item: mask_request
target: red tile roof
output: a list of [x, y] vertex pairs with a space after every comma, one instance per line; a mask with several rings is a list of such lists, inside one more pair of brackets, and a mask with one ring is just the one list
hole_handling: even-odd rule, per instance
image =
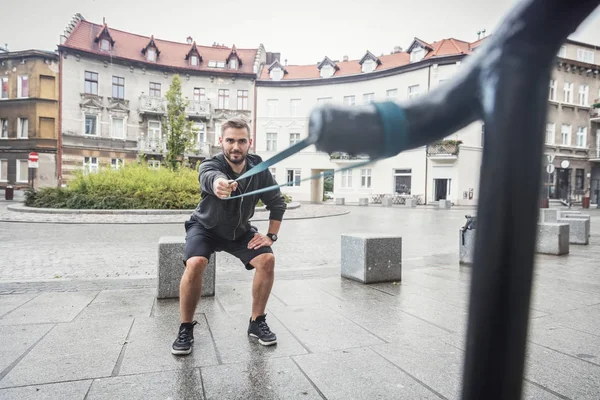
[[[472, 53], [475, 47], [479, 46], [484, 39], [471, 43], [452, 38], [430, 43], [419, 41], [434, 49], [427, 52], [424, 59], [428, 59], [452, 56]], [[320, 79], [320, 73], [316, 63], [311, 65], [292, 65], [284, 66], [286, 73], [282, 80]], [[381, 71], [406, 65], [410, 63], [410, 54], [406, 52], [398, 52], [378, 57], [382, 64], [376, 67], [375, 71]], [[361, 66], [359, 63], [360, 59], [347, 61], [335, 62], [339, 69], [335, 73], [333, 77], [356, 75], [361, 74]], [[263, 68], [259, 80], [271, 80], [268, 68]]]
[[[225, 68], [216, 68], [208, 67], [209, 61], [225, 62], [231, 53], [232, 49], [226, 46], [196, 46], [203, 60], [199, 66], [193, 66], [186, 60], [186, 56], [192, 47], [192, 44], [169, 41], [154, 38], [154, 41], [160, 52], [156, 62], [147, 61], [142, 51], [150, 42], [152, 37], [143, 36], [111, 28], [107, 26], [95, 24], [85, 20], [80, 20], [61, 48], [73, 49], [108, 57], [124, 59], [146, 64], [193, 70], [208, 71], [215, 73], [223, 72], [241, 74], [253, 74], [253, 66], [258, 49], [235, 49], [236, 53], [241, 60], [241, 64], [236, 71]], [[94, 41], [105, 30], [115, 42], [110, 52], [101, 51], [98, 43]]]

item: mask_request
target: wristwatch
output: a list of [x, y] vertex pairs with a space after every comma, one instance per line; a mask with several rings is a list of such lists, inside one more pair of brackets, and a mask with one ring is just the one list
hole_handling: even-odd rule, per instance
[[267, 233], [266, 236], [270, 238], [273, 242], [277, 241], [278, 237], [277, 234]]

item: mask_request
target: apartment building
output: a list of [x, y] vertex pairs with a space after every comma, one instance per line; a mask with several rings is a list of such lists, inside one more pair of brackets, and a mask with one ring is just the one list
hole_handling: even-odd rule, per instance
[[[23, 51], [4, 51], [0, 52], [0, 187], [11, 185], [16, 188], [57, 186], [57, 146], [59, 111], [59, 68], [58, 57], [56, 53], [38, 50], [27, 50]], [[29, 168], [28, 154], [34, 151], [39, 154], [38, 168]]]
[[[331, 102], [350, 106], [384, 100], [405, 101], [424, 94], [447, 82], [461, 67], [464, 58], [476, 51], [483, 39], [471, 42], [450, 38], [431, 43], [415, 38], [405, 51], [397, 47], [389, 54], [377, 56], [368, 51], [358, 59], [351, 60], [346, 56], [340, 61], [326, 57], [313, 65], [287, 65], [279, 60], [263, 67], [256, 84], [257, 100], [255, 139], [256, 152], [266, 159], [307, 136], [309, 113], [316, 105]], [[421, 204], [449, 198], [454, 204], [476, 204], [483, 139], [482, 122], [475, 122], [438, 143], [403, 152], [398, 155], [355, 170], [349, 170], [336, 174], [334, 180], [334, 196], [343, 197], [349, 202], [355, 202], [363, 196], [377, 202], [383, 194], [417, 197]], [[334, 170], [362, 161], [361, 157], [350, 157], [344, 154], [325, 154], [310, 147], [272, 167], [271, 172], [279, 183], [289, 182], [282, 190], [295, 200], [318, 202], [323, 199], [323, 182], [318, 180], [302, 182], [305, 178], [321, 172]]]
[[553, 199], [581, 201], [584, 196], [590, 196], [593, 202], [597, 201], [594, 193], [600, 182], [600, 110], [599, 47], [571, 40], [567, 40], [560, 48], [549, 85], [548, 111], [546, 137], [546, 153], [552, 157], [555, 170], [552, 174], [545, 174], [546, 186], [549, 197]]
[[60, 170], [65, 181], [73, 170], [95, 171], [102, 165], [117, 168], [125, 162], [136, 160], [142, 153], [151, 165], [158, 167], [166, 152], [166, 134], [163, 128], [167, 102], [165, 97], [175, 73], [181, 77], [183, 95], [190, 101], [185, 113], [192, 122], [197, 136], [196, 147], [184, 156], [192, 163], [214, 155], [222, 121], [237, 115], [252, 123], [254, 102], [253, 89], [259, 66], [267, 61], [267, 55], [262, 44], [254, 49], [240, 49], [219, 44], [205, 46], [198, 44], [190, 37], [180, 43], [144, 36], [110, 27], [105, 21], [101, 24], [93, 23], [76, 14], [61, 37], [59, 46], [61, 87], [61, 139]]

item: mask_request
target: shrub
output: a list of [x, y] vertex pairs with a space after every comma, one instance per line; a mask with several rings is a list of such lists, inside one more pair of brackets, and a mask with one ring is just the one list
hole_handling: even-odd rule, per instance
[[[29, 190], [25, 194], [25, 205], [32, 207], [80, 209], [193, 209], [197, 206], [200, 196], [197, 170], [190, 168], [180, 168], [174, 171], [168, 168], [152, 169], [148, 167], [146, 163], [129, 163], [117, 170], [102, 167], [98, 172], [85, 175], [81, 172], [77, 172], [74, 179], [64, 188], [43, 188], [38, 191]], [[288, 195], [286, 202], [292, 201]]]

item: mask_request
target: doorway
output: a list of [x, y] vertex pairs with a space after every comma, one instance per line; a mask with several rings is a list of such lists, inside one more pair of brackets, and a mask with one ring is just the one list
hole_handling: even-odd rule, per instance
[[556, 168], [556, 172], [557, 176], [556, 189], [556, 198], [563, 200], [568, 200], [569, 196], [570, 188], [570, 175], [571, 169]]
[[451, 179], [434, 179], [434, 201], [446, 200], [450, 197], [451, 183]]

